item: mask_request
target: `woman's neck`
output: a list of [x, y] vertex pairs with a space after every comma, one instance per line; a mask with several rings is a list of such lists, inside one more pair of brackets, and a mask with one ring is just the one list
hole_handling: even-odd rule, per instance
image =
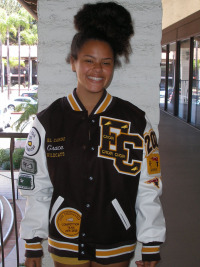
[[97, 104], [101, 98], [104, 92], [105, 91], [103, 91], [96, 93], [88, 92], [84, 92], [80, 90], [77, 89], [76, 91], [77, 95], [81, 102], [84, 106], [87, 111], [88, 111], [88, 115], [90, 115], [94, 108]]

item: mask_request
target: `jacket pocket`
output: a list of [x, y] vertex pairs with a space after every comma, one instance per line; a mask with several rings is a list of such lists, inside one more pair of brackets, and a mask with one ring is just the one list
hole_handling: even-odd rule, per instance
[[63, 203], [64, 199], [63, 197], [59, 196], [56, 200], [52, 207], [51, 211], [50, 222], [50, 224], [56, 212], [61, 205]]
[[115, 198], [116, 199], [112, 200], [112, 204], [120, 218], [126, 230], [128, 230], [131, 226], [131, 225], [127, 217], [119, 203], [117, 199]]

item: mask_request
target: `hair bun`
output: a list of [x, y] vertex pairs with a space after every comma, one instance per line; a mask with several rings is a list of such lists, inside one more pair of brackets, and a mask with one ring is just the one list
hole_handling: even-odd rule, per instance
[[95, 28], [99, 31], [107, 35], [115, 34], [119, 34], [122, 32], [127, 35], [133, 35], [133, 29], [131, 17], [129, 12], [122, 6], [114, 2], [109, 2], [99, 3], [101, 2], [94, 4], [85, 4], [81, 10], [77, 14], [74, 18], [74, 24], [77, 31], [81, 32], [88, 31], [89, 28]]
[[[114, 2], [100, 2], [93, 4], [85, 4], [81, 10], [75, 15], [74, 20], [74, 25], [77, 31], [82, 32], [87, 32], [91, 30], [92, 32], [97, 31], [106, 36], [112, 42], [121, 47], [121, 51], [117, 51], [119, 55], [125, 54], [125, 58], [127, 59], [126, 54], [130, 53], [131, 48], [128, 44], [130, 37], [134, 34], [131, 16], [129, 12], [122, 6]], [[124, 47], [127, 47], [127, 52], [124, 51]]]
[[124, 56], [127, 63], [129, 60], [129, 56], [132, 50], [130, 43], [130, 39], [134, 32], [132, 20], [129, 11], [122, 6], [114, 2], [99, 2], [94, 4], [85, 4], [78, 12], [74, 17], [74, 23], [75, 29], [79, 32], [76, 34], [79, 34], [74, 41], [78, 42], [77, 41], [80, 36], [85, 36], [85, 38], [95, 38], [105, 40], [110, 44], [113, 49], [114, 53], [120, 66], [120, 62], [118, 59], [119, 56]]

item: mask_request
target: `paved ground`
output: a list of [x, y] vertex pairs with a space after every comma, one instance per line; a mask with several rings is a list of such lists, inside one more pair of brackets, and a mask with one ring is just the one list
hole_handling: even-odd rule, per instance
[[198, 130], [180, 120], [169, 115], [167, 113], [161, 112], [160, 129], [160, 145], [161, 163], [163, 182], [164, 186], [162, 200], [167, 226], [167, 238], [166, 242], [163, 246], [162, 253], [162, 261], [159, 265], [159, 267], [200, 267], [200, 261], [199, 243], [200, 237], [200, 177], [200, 130]]
[[[15, 232], [14, 227], [13, 227], [9, 240], [6, 244], [5, 252], [4, 252], [6, 257], [5, 262], [5, 266], [8, 267], [17, 267], [16, 260], [16, 248], [14, 244], [15, 244]], [[0, 195], [3, 195], [12, 202], [12, 188], [10, 172], [6, 171], [0, 171]], [[21, 217], [23, 216], [25, 205], [25, 200], [18, 194], [17, 189], [17, 182], [18, 172], [14, 173], [15, 180], [14, 185], [15, 183], [15, 197], [17, 198], [16, 203], [17, 201], [17, 214], [18, 222], [17, 220], [18, 229], [19, 231], [20, 220], [21, 222]], [[24, 263], [24, 241], [19, 238], [19, 255], [20, 263]], [[0, 267], [1, 267], [1, 263], [0, 262]], [[9, 253], [6, 252], [10, 251], [9, 252]]]

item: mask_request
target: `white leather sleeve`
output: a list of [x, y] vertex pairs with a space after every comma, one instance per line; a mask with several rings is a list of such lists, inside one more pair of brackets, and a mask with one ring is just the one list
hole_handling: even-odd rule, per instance
[[165, 242], [165, 220], [163, 214], [162, 208], [159, 197], [162, 192], [162, 183], [160, 169], [159, 151], [155, 144], [155, 134], [147, 118], [146, 130], [145, 128], [144, 137], [143, 160], [137, 198], [136, 201], [136, 216], [137, 236], [137, 240], [142, 243], [157, 242]]
[[48, 236], [48, 224], [49, 210], [53, 189], [50, 179], [47, 166], [45, 151], [44, 147], [45, 143], [45, 130], [40, 122], [36, 116], [34, 121], [33, 126], [28, 136], [25, 149], [24, 157], [22, 161], [21, 166], [19, 177], [18, 185], [20, 189], [20, 194], [27, 199], [26, 203], [25, 212], [24, 218], [22, 220], [20, 230], [20, 237], [23, 239], [33, 239], [34, 237], [47, 238]]

